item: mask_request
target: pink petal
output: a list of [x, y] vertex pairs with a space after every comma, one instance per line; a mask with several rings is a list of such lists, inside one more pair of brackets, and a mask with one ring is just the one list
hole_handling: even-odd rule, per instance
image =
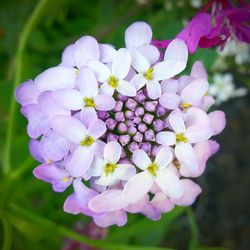
[[125, 207], [126, 207], [127, 204], [123, 198], [122, 194], [123, 190], [117, 189], [113, 189], [104, 192], [94, 197], [89, 203], [89, 208], [95, 212], [109, 212], [121, 209]]
[[161, 87], [158, 81], [154, 80], [151, 80], [146, 83], [147, 90], [149, 98], [152, 98], [150, 99], [154, 100], [160, 97], [161, 95]]
[[106, 95], [104, 95], [100, 94], [102, 95], [97, 95], [94, 101], [95, 101], [97, 111], [98, 110], [103, 111], [107, 111], [112, 110], [115, 106], [115, 101], [113, 97]]
[[118, 92], [122, 94], [123, 95], [131, 97], [134, 97], [136, 94], [136, 89], [134, 85], [131, 85], [133, 84], [129, 82], [124, 80], [120, 80], [119, 83], [118, 87], [117, 88]]
[[143, 76], [144, 75], [140, 73], [136, 75], [131, 79], [131, 83], [135, 86], [136, 90], [138, 90], [142, 88], [144, 85], [145, 87], [145, 85], [148, 80]]
[[191, 76], [197, 79], [204, 78], [204, 79], [208, 79], [208, 76], [205, 68], [204, 67], [203, 63], [201, 61], [197, 61], [193, 64], [192, 69], [190, 75]]
[[115, 175], [121, 180], [128, 180], [133, 176], [136, 174], [136, 170], [134, 166], [130, 164], [119, 164], [118, 163], [117, 168], [115, 172]]
[[159, 56], [160, 58], [160, 53], [158, 49], [154, 45], [148, 44], [146, 44], [140, 47], [137, 47], [136, 50], [140, 53], [145, 57], [146, 57], [149, 62], [151, 65], [155, 63], [157, 60], [158, 62]]
[[168, 119], [170, 124], [172, 128], [176, 134], [181, 133], [183, 133], [186, 129], [185, 130], [185, 125], [183, 120], [181, 116], [174, 114], [170, 114]]
[[152, 32], [151, 28], [147, 23], [143, 22], [135, 22], [126, 29], [125, 34], [125, 43], [127, 48], [139, 47], [145, 45], [143, 44], [148, 44], [151, 42], [152, 36]]
[[172, 110], [178, 108], [180, 103], [180, 96], [177, 95], [173, 93], [167, 92], [165, 92], [159, 99], [160, 104], [164, 107], [170, 110]]
[[99, 44], [100, 54], [100, 61], [103, 63], [111, 63], [113, 60], [113, 58], [116, 52], [115, 48], [112, 45], [108, 44]]
[[115, 164], [119, 161], [121, 154], [121, 150], [122, 150], [121, 146], [118, 142], [114, 141], [110, 141], [112, 142], [107, 143], [104, 149], [104, 157], [105, 161], [109, 163], [113, 163]]
[[162, 93], [169, 92], [175, 94], [177, 93], [179, 82], [178, 84], [178, 80], [174, 79], [168, 79], [163, 81], [162, 80], [161, 85]]
[[197, 124], [199, 125], [194, 125], [190, 127], [186, 130], [185, 135], [190, 143], [195, 143], [204, 141], [209, 139], [212, 135], [213, 131], [211, 127], [212, 126], [205, 126], [201, 125]]
[[87, 107], [86, 109], [86, 107], [82, 110], [81, 111], [80, 116], [80, 120], [82, 121], [85, 126], [85, 127], [89, 127], [92, 122], [98, 119], [95, 109], [91, 107]]
[[95, 140], [102, 136], [106, 131], [107, 130], [106, 125], [102, 120], [98, 119], [94, 121], [90, 124], [90, 125], [88, 129], [87, 134], [95, 139]]
[[225, 127], [226, 123], [225, 114], [223, 111], [216, 110], [218, 111], [216, 111], [209, 113], [209, 116], [213, 130], [213, 135], [217, 135], [221, 133]]
[[151, 174], [147, 171], [144, 171], [140, 173], [135, 175], [125, 184], [123, 193], [122, 194], [122, 199], [126, 201], [128, 205], [131, 204], [138, 202], [140, 200], [148, 193], [154, 182], [154, 180]]
[[154, 197], [151, 202], [152, 202], [152, 203], [157, 209], [158, 210], [163, 213], [168, 212], [170, 212], [174, 207], [174, 203], [167, 197], [165, 193], [161, 192], [158, 192]]
[[76, 66], [75, 63], [73, 56], [74, 45], [72, 44], [71, 44], [67, 46], [64, 50], [62, 54], [61, 65], [65, 66], [69, 66], [73, 67]]
[[138, 73], [142, 73], [143, 74], [150, 68], [150, 64], [146, 57], [145, 57], [135, 49], [132, 49], [131, 52], [131, 62], [133, 67]]
[[88, 62], [87, 66], [89, 66], [95, 74], [97, 81], [103, 83], [107, 82], [109, 77], [111, 74], [111, 72], [109, 68], [105, 65], [99, 61], [93, 60]]
[[182, 196], [181, 197], [177, 199], [173, 199], [172, 201], [177, 205], [182, 206], [189, 206], [193, 204], [197, 197], [201, 192], [202, 191], [199, 185], [198, 185], [192, 181], [187, 179], [180, 180], [182, 181], [181, 182], [183, 187], [184, 192]]

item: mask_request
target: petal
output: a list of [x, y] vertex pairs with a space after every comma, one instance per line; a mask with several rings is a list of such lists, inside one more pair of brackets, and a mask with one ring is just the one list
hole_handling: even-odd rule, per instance
[[170, 61], [173, 63], [177, 74], [184, 70], [186, 66], [188, 58], [188, 50], [186, 45], [184, 41], [180, 39], [174, 39], [168, 46], [165, 52], [164, 56], [164, 60]]
[[191, 173], [196, 171], [198, 168], [198, 164], [197, 157], [193, 148], [190, 143], [185, 143], [179, 142], [175, 147], [175, 153], [176, 157], [180, 163], [184, 165]]
[[179, 86], [179, 84], [178, 80], [174, 79], [168, 79], [163, 81], [162, 80], [161, 85], [162, 93], [169, 92], [175, 94], [176, 94]]
[[150, 64], [148, 60], [141, 54], [135, 49], [131, 49], [131, 63], [134, 69], [139, 73], [143, 73], [143, 74], [150, 68]]
[[104, 63], [111, 63], [113, 60], [113, 58], [116, 52], [115, 48], [112, 45], [108, 44], [99, 44], [100, 54], [100, 61]]
[[105, 161], [109, 163], [113, 163], [115, 164], [119, 161], [121, 154], [121, 149], [122, 149], [120, 144], [119, 143], [115, 141], [110, 141], [112, 142], [107, 143], [104, 149], [104, 157]]
[[68, 166], [68, 169], [72, 177], [80, 177], [87, 171], [91, 164], [93, 159], [93, 153], [91, 148], [89, 147], [84, 147], [78, 146], [80, 147], [77, 147], [73, 154]]
[[121, 180], [128, 180], [133, 176], [136, 174], [136, 170], [134, 166], [130, 164], [117, 164], [117, 169], [115, 171], [115, 176], [116, 176]]
[[193, 64], [192, 69], [190, 75], [192, 77], [198, 79], [202, 78], [207, 79], [208, 79], [208, 76], [205, 68], [204, 67], [203, 63], [201, 61], [197, 61]]
[[86, 67], [82, 67], [79, 71], [78, 76], [76, 81], [76, 85], [77, 85], [80, 91], [83, 98], [88, 97], [93, 98], [97, 96], [98, 92], [98, 84], [94, 73], [90, 68]]
[[87, 65], [92, 69], [95, 74], [97, 81], [103, 83], [107, 82], [109, 77], [111, 74], [111, 72], [109, 68], [105, 65], [99, 61], [94, 60], [89, 62], [88, 63]]
[[199, 185], [198, 185], [192, 181], [187, 179], [182, 179], [184, 180], [181, 180], [184, 192], [183, 193], [181, 197], [177, 199], [173, 200], [172, 200], [176, 205], [181, 206], [189, 206], [193, 204], [197, 197], [202, 191]]
[[54, 90], [62, 88], [73, 88], [75, 84], [76, 74], [76, 69], [75, 69], [71, 67], [62, 66], [58, 66], [56, 67], [50, 68], [46, 70], [39, 75], [35, 78], [34, 82], [39, 90], [41, 91], [50, 90]]
[[44, 160], [43, 155], [41, 144], [40, 141], [33, 139], [31, 139], [29, 143], [29, 150], [31, 154], [34, 159], [40, 162], [44, 162], [45, 158]]
[[57, 103], [67, 109], [72, 110], [78, 110], [82, 108], [83, 106], [83, 100], [80, 92], [76, 90], [70, 89], [61, 89], [54, 91], [52, 94], [52, 98], [54, 98]]
[[135, 22], [126, 29], [125, 34], [125, 43], [127, 48], [139, 47], [145, 45], [143, 44], [148, 44], [151, 42], [152, 36], [152, 30], [150, 26], [147, 23], [143, 22]]
[[80, 115], [80, 119], [83, 123], [86, 126], [84, 127], [89, 127], [92, 122], [98, 119], [97, 114], [94, 108], [90, 107], [89, 107], [82, 109]]
[[75, 42], [74, 46], [73, 55], [76, 65], [78, 68], [79, 69], [83, 66], [90, 60], [99, 60], [100, 55], [98, 41], [97, 43], [96, 39], [90, 36], [83, 36]]
[[197, 79], [188, 84], [183, 90], [181, 94], [181, 97], [183, 101], [189, 103], [193, 105], [199, 105], [199, 103], [204, 96], [208, 90], [209, 85], [206, 79]]
[[122, 48], [117, 51], [117, 52], [114, 56], [112, 66], [112, 74], [116, 76], [119, 79], [124, 79], [127, 75], [129, 71], [131, 63], [131, 57], [129, 51], [126, 49]]
[[92, 199], [89, 203], [89, 208], [95, 212], [108, 212], [117, 210], [121, 209], [127, 205], [127, 204], [123, 198], [122, 195], [123, 190], [117, 189], [114, 189], [103, 192], [103, 193], [98, 195]]
[[167, 92], [165, 92], [159, 99], [160, 104], [164, 107], [170, 110], [172, 110], [178, 108], [180, 103], [180, 96], [177, 95], [173, 93]]
[[115, 173], [107, 175], [104, 173], [96, 182], [96, 184], [106, 186], [112, 186], [118, 183], [119, 181], [119, 179], [113, 174]]
[[142, 88], [144, 85], [145, 87], [146, 82], [148, 81], [144, 76], [144, 75], [140, 73], [136, 75], [131, 79], [130, 83], [131, 82], [135, 87], [137, 91], [138, 90]]
[[37, 87], [33, 82], [32, 80], [28, 80], [16, 88], [15, 95], [17, 102], [21, 104], [22, 106], [30, 104], [34, 104], [37, 103], [38, 95], [39, 97], [40, 92]]
[[152, 98], [150, 99], [154, 100], [160, 97], [161, 95], [161, 87], [158, 81], [154, 80], [151, 80], [146, 83], [147, 90], [149, 98]]
[[94, 101], [95, 101], [97, 111], [98, 110], [103, 111], [107, 111], [112, 110], [115, 106], [115, 102], [114, 98], [108, 95], [104, 95], [100, 94], [102, 95], [97, 95]]
[[67, 46], [64, 50], [62, 54], [61, 65], [65, 66], [69, 66], [74, 67], [76, 66], [75, 63], [73, 56], [74, 45], [72, 44], [71, 44]]
[[123, 95], [131, 97], [134, 97], [136, 94], [136, 90], [135, 86], [131, 83], [127, 81], [123, 80], [121, 80], [120, 79], [119, 84], [117, 88], [117, 91]]
[[133, 159], [132, 157], [134, 164], [135, 162], [136, 166], [143, 170], [144, 170], [152, 163], [147, 153], [143, 150], [139, 149], [140, 150], [136, 150], [133, 154]]
[[176, 134], [173, 132], [168, 131], [164, 131], [159, 133], [156, 135], [156, 141], [157, 143], [162, 145], [165, 146], [171, 146], [176, 144]]
[[122, 199], [127, 202], [128, 205], [131, 204], [135, 203], [139, 201], [148, 193], [154, 182], [154, 179], [151, 174], [147, 171], [144, 171], [140, 173], [135, 175], [131, 178], [129, 180], [125, 185], [124, 188], [122, 195]]
[[194, 125], [190, 127], [186, 130], [185, 135], [190, 143], [194, 143], [201, 142], [207, 140], [212, 136], [213, 132], [212, 128], [211, 126], [201, 125], [197, 124], [199, 125]]
[[99, 157], [95, 157], [91, 164], [91, 165], [86, 174], [85, 176], [84, 174], [84, 179], [86, 179], [86, 175], [88, 176], [87, 181], [91, 177], [101, 176], [104, 170], [105, 164], [104, 160], [103, 159]]
[[65, 138], [71, 142], [78, 144], [79, 144], [86, 134], [86, 129], [84, 125], [78, 120], [72, 117], [66, 116], [56, 116], [51, 122], [53, 130], [57, 133]]
[[183, 193], [183, 188], [181, 182], [178, 177], [172, 170], [165, 168], [158, 171], [156, 176], [155, 179], [156, 182], [163, 192], [167, 194], [170, 198], [176, 199], [180, 197]]
[[114, 94], [114, 88], [109, 85], [110, 84], [105, 83], [101, 85], [100, 89], [100, 93], [103, 94], [111, 96]]
[[162, 212], [163, 213], [171, 211], [174, 207], [174, 203], [167, 197], [165, 193], [161, 192], [157, 192], [159, 193], [156, 193], [154, 197], [151, 202], [152, 202], [152, 203], [157, 209], [158, 210]]
[[216, 110], [218, 111], [216, 111], [209, 113], [209, 117], [211, 122], [211, 125], [213, 129], [213, 135], [217, 135], [222, 132], [225, 127], [226, 123], [225, 114], [223, 111]]
[[136, 48], [136, 50], [140, 53], [146, 58], [147, 58], [147, 59], [151, 65], [155, 63], [157, 60], [158, 62], [159, 56], [160, 58], [160, 53], [158, 49], [158, 48], [153, 45], [149, 44], [144, 44], [143, 46], [139, 47]]
[[89, 127], [87, 133], [87, 134], [95, 139], [95, 140], [102, 136], [106, 131], [107, 130], [106, 125], [102, 120], [98, 119], [94, 121], [93, 120]]
[[169, 118], [169, 122], [172, 128], [176, 134], [178, 133], [182, 133], [186, 130], [184, 122], [181, 116], [174, 114], [170, 114]]
[[158, 165], [159, 169], [166, 167], [172, 160], [173, 156], [171, 151], [169, 147], [162, 147], [157, 154], [154, 162]]

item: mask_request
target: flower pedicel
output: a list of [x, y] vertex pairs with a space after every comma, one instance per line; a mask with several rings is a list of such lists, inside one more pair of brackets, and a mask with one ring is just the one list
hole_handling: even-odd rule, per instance
[[128, 27], [125, 33], [126, 48], [116, 49], [111, 45], [98, 43], [93, 37], [84, 36], [64, 50], [61, 63], [57, 66], [46, 70], [33, 80], [26, 81], [16, 89], [16, 99], [22, 106], [21, 111], [28, 121], [27, 132], [31, 138], [30, 151], [34, 158], [42, 163], [32, 171], [38, 179], [51, 183], [54, 191], [62, 192], [72, 184], [74, 191], [64, 202], [64, 211], [74, 214], [80, 213], [92, 217], [96, 224], [102, 227], [113, 225], [124, 226], [127, 221], [127, 213], [141, 213], [153, 220], [159, 220], [162, 213], [170, 211], [176, 206], [190, 206], [201, 192], [201, 188], [188, 177], [198, 177], [204, 172], [207, 159], [219, 150], [219, 144], [209, 138], [223, 131], [225, 124], [225, 117], [222, 111], [207, 112], [214, 102], [213, 97], [208, 94], [207, 74], [201, 62], [196, 62], [193, 66], [190, 75], [175, 76], [185, 69], [188, 58], [188, 50], [184, 41], [176, 39], [171, 42], [165, 51], [159, 51], [152, 43], [152, 31], [150, 26], [143, 22], [137, 22]]

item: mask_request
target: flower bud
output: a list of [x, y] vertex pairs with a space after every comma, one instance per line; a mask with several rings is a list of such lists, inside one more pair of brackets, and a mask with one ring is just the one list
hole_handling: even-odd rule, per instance
[[143, 133], [147, 131], [148, 128], [146, 124], [144, 123], [142, 123], [138, 125], [138, 130]]
[[140, 124], [142, 120], [141, 117], [136, 117], [133, 119], [133, 123], [138, 125], [139, 124]]
[[130, 140], [130, 136], [126, 134], [127, 135], [123, 135], [119, 136], [119, 142], [120, 142], [122, 146], [124, 146], [128, 144]]
[[143, 121], [148, 124], [151, 124], [154, 118], [155, 117], [151, 114], [146, 113], [143, 118]]
[[164, 116], [166, 113], [166, 109], [160, 105], [159, 104], [156, 110], [157, 114], [157, 116]]
[[135, 142], [133, 142], [129, 144], [128, 148], [131, 153], [135, 153], [133, 152], [137, 150], [138, 148], [139, 150], [139, 144]]
[[158, 119], [154, 121], [153, 124], [155, 131], [158, 132], [162, 130], [165, 126], [164, 122], [162, 120]]
[[108, 133], [107, 138], [107, 142], [113, 141], [117, 141], [118, 140], [118, 136], [111, 133]]
[[109, 118], [105, 121], [107, 128], [107, 129], [112, 130], [114, 130], [115, 126], [116, 128], [117, 123], [114, 119], [110, 118]]
[[151, 102], [146, 102], [145, 105], [145, 109], [150, 112], [155, 112], [156, 108], [156, 107], [158, 103], [157, 101], [149, 101]]
[[126, 133], [128, 129], [127, 125], [124, 123], [119, 123], [117, 126], [118, 131], [123, 134], [124, 133]]
[[155, 141], [155, 134], [153, 130], [151, 129], [149, 129], [149, 130], [145, 132], [145, 140], [148, 141]]
[[107, 120], [105, 119], [109, 118], [109, 113], [106, 111], [98, 111], [97, 114], [98, 118], [102, 120]]
[[117, 122], [121, 122], [125, 121], [125, 118], [123, 112], [119, 112], [115, 113], [115, 119]]
[[137, 107], [135, 110], [135, 116], [143, 116], [145, 112], [143, 107]]
[[130, 110], [126, 110], [125, 113], [125, 117], [128, 119], [133, 119], [134, 117], [134, 112], [133, 112]]
[[144, 102], [146, 98], [146, 97], [143, 92], [144, 91], [140, 90], [136, 93], [138, 94], [135, 96], [135, 100], [140, 103], [144, 103]]
[[121, 101], [117, 101], [113, 110], [115, 112], [123, 111], [122, 110], [123, 106], [123, 102]]
[[134, 111], [137, 105], [137, 102], [131, 98], [129, 98], [125, 105], [127, 108], [133, 111]]
[[133, 140], [137, 142], [142, 142], [143, 138], [143, 135], [139, 132], [138, 132], [134, 135]]
[[146, 153], [150, 154], [151, 148], [152, 148], [151, 143], [147, 142], [142, 143], [140, 145], [140, 149], [144, 150]]
[[136, 134], [137, 130], [134, 126], [130, 126], [128, 129], [128, 134], [132, 136]]
[[118, 100], [123, 101], [121, 102], [126, 102], [128, 99], [128, 97], [123, 95], [119, 93], [117, 96]]

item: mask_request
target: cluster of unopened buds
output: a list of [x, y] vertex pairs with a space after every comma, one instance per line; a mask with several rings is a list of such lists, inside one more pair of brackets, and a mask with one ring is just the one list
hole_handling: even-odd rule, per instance
[[54, 191], [62, 192], [73, 184], [74, 191], [64, 202], [64, 211], [74, 214], [81, 213], [92, 217], [95, 223], [102, 227], [113, 225], [123, 226], [127, 221], [127, 213], [141, 213], [153, 220], [159, 220], [162, 213], [169, 212], [176, 206], [190, 206], [201, 192], [200, 186], [188, 178], [199, 177], [204, 171], [208, 158], [218, 151], [219, 144], [209, 139], [222, 131], [225, 125], [225, 117], [222, 111], [207, 112], [215, 101], [208, 93], [209, 85], [206, 72], [201, 62], [196, 62], [193, 66], [190, 75], [176, 76], [186, 68], [188, 52], [185, 42], [179, 39], [172, 40], [164, 52], [152, 45], [152, 31], [150, 26], [143, 22], [136, 22], [127, 28], [125, 35], [126, 48], [116, 49], [111, 45], [98, 43], [93, 37], [84, 36], [64, 50], [61, 63], [57, 66], [46, 70], [34, 79], [21, 84], [16, 91], [16, 99], [22, 105], [21, 112], [28, 120], [27, 134], [31, 137], [30, 150], [34, 158], [42, 163], [32, 171], [38, 179], [51, 183]]

